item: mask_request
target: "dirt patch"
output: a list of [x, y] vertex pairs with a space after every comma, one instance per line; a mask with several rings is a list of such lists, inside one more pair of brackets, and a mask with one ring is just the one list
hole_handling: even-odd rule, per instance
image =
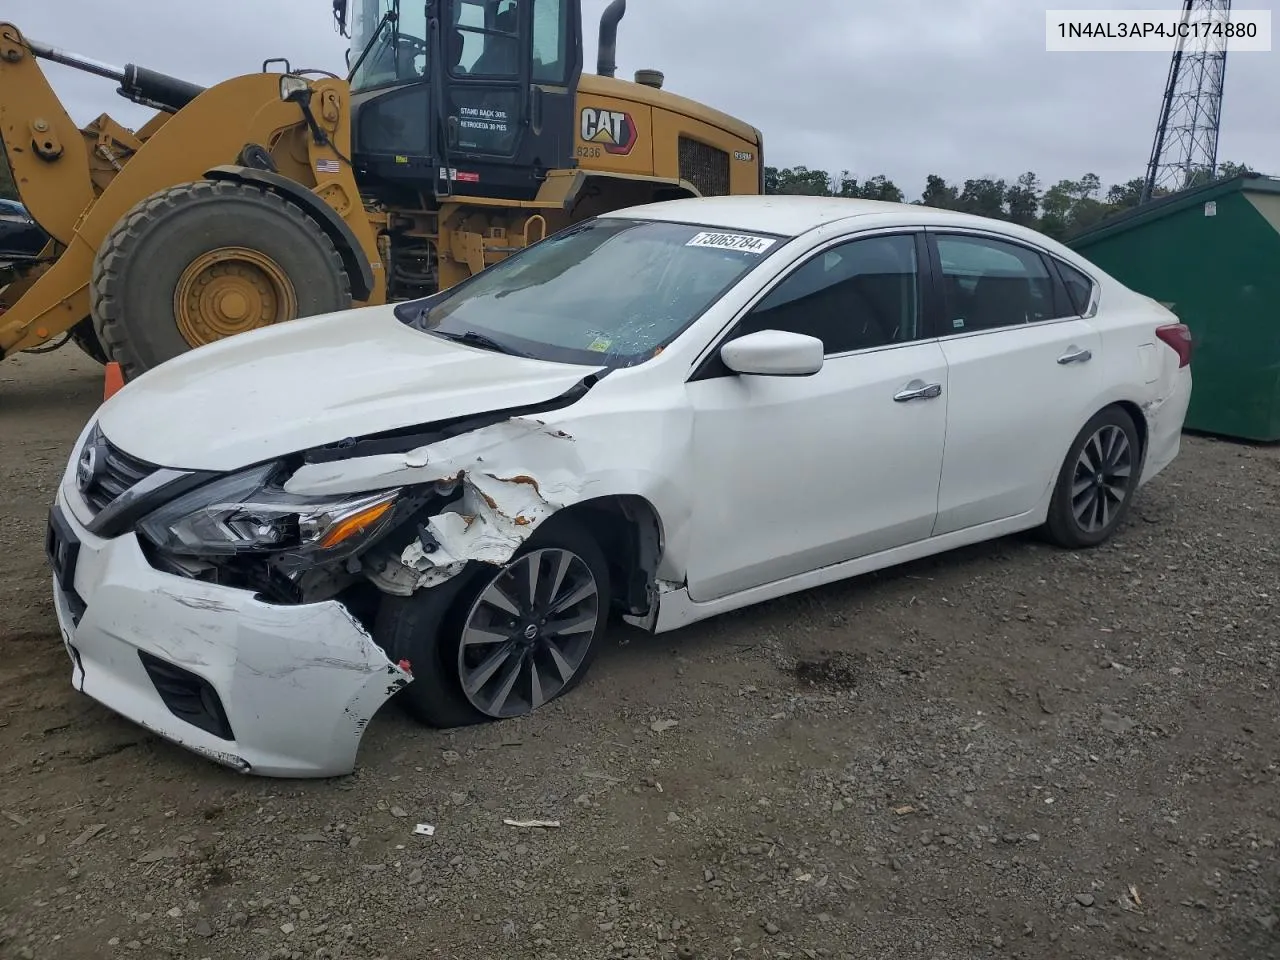
[[[0, 476], [8, 508], [0, 548], [0, 957], [413, 958], [429, 957], [638, 958], [1138, 958], [1280, 958], [1280, 714], [1275, 681], [1280, 660], [1280, 449], [1188, 437], [1181, 459], [1140, 498], [1128, 527], [1107, 548], [1071, 554], [1019, 536], [769, 603], [659, 638], [619, 630], [579, 690], [530, 719], [442, 734], [421, 729], [390, 708], [370, 724], [355, 774], [323, 783], [246, 779], [161, 741], [75, 693], [55, 626], [41, 544], [46, 511], [70, 445], [100, 396], [101, 370], [71, 349], [0, 364]], [[517, 829], [505, 820], [559, 820], [560, 828]], [[419, 821], [436, 827], [434, 837], [414, 835]]]
[[792, 670], [793, 676], [803, 685], [838, 690], [853, 690], [858, 686], [863, 672], [863, 659], [855, 652], [839, 650], [821, 650], [814, 655], [798, 658]]

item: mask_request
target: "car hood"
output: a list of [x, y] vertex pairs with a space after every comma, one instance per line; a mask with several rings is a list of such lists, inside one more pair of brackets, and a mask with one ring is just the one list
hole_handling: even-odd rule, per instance
[[346, 438], [552, 400], [600, 368], [520, 358], [454, 343], [406, 326], [395, 317], [393, 306], [380, 306], [311, 317], [236, 336], [193, 350], [148, 371], [112, 396], [99, 410], [99, 424], [106, 437], [127, 454], [158, 465], [188, 469], [225, 471]]

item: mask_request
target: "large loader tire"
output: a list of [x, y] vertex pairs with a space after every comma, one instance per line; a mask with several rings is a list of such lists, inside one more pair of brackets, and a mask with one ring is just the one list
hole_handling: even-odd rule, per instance
[[90, 291], [94, 329], [110, 357], [121, 364], [123, 375], [128, 379], [195, 347], [270, 324], [350, 308], [352, 301], [350, 281], [336, 247], [322, 228], [299, 207], [260, 187], [232, 181], [199, 181], [169, 187], [138, 203], [106, 236], [95, 258]]

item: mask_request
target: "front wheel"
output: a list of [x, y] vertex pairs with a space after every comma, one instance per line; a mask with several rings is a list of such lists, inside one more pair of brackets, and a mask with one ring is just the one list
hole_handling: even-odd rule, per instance
[[1095, 415], [1077, 435], [1061, 467], [1046, 521], [1046, 531], [1052, 542], [1067, 548], [1093, 547], [1108, 539], [1126, 516], [1136, 492], [1142, 459], [1138, 433], [1131, 416], [1119, 407], [1108, 407]]
[[392, 660], [409, 659], [415, 680], [399, 695], [409, 713], [432, 727], [454, 727], [526, 715], [573, 689], [584, 677], [596, 655], [607, 622], [611, 599], [609, 568], [602, 551], [591, 536], [572, 520], [552, 517], [503, 567], [481, 564], [474, 570], [458, 576], [466, 581], [423, 590], [407, 598], [384, 598], [373, 636]]

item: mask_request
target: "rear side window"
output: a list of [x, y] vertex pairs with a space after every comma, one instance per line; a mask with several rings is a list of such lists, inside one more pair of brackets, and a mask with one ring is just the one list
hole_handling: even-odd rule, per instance
[[1016, 244], [990, 238], [956, 235], [938, 235], [936, 245], [944, 280], [945, 308], [944, 333], [965, 333], [1010, 327], [1055, 318], [1053, 282], [1047, 266], [1038, 252]]
[[1094, 285], [1093, 280], [1076, 268], [1060, 260], [1055, 260], [1073, 307], [1077, 313], [1082, 315], [1087, 311], [1092, 298]]

